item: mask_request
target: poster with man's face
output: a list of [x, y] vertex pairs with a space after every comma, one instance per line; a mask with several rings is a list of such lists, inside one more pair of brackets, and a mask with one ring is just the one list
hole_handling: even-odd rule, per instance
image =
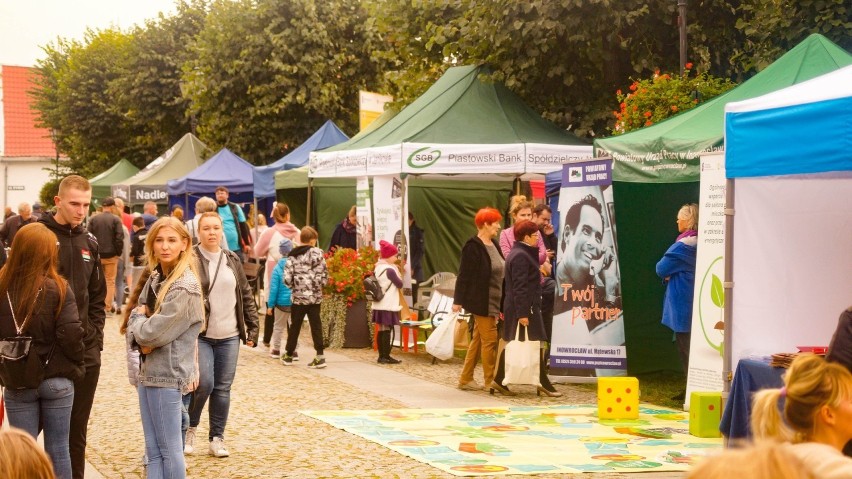
[[565, 164], [559, 202], [560, 228], [558, 235], [556, 271], [556, 292], [550, 362], [551, 374], [576, 376], [624, 375], [626, 370], [626, 358], [619, 266], [614, 231], [613, 203], [611, 180], [611, 159]]

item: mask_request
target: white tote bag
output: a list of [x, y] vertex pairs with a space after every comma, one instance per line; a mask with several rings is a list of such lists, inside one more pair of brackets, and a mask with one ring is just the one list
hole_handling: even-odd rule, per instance
[[516, 329], [515, 339], [506, 344], [504, 351], [505, 359], [505, 376], [502, 382], [504, 386], [511, 384], [529, 385], [540, 386], [539, 374], [540, 354], [540, 341], [530, 341], [528, 335], [528, 328], [525, 328], [525, 341], [519, 341], [520, 322]]
[[443, 320], [436, 328], [428, 338], [425, 344], [426, 351], [437, 359], [444, 360], [450, 359], [454, 353], [454, 339], [455, 321], [456, 315], [454, 314]]

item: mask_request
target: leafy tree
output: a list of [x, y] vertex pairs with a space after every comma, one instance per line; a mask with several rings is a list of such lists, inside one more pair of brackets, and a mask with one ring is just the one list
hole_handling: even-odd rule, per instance
[[359, 89], [375, 89], [378, 83], [379, 64], [370, 59], [373, 37], [368, 29], [366, 13], [357, 0], [332, 0], [321, 2], [302, 0], [283, 2], [271, 0], [242, 0], [234, 2], [220, 1], [213, 4], [205, 26], [197, 37], [193, 50], [194, 58], [184, 65], [185, 96], [191, 100], [193, 113], [199, 117], [199, 133], [216, 148], [226, 146], [249, 161], [266, 164], [302, 142], [328, 118], [335, 120], [345, 129], [355, 131], [357, 123], [357, 95]]
[[734, 60], [743, 71], [758, 71], [765, 67], [813, 33], [820, 33], [847, 50], [852, 50], [852, 7], [847, 0], [743, 0], [736, 23], [736, 28], [744, 33], [745, 40], [734, 56]]
[[128, 60], [117, 78], [110, 83], [109, 94], [114, 100], [114, 110], [118, 111], [136, 134], [126, 140], [132, 149], [127, 158], [141, 168], [171, 146], [184, 134], [192, 131], [194, 119], [188, 115], [189, 101], [182, 96], [182, 65], [191, 58], [190, 45], [203, 26], [206, 15], [206, 2], [202, 0], [180, 1], [176, 3], [176, 15], [164, 16], [161, 12], [157, 19], [148, 21], [131, 32]]

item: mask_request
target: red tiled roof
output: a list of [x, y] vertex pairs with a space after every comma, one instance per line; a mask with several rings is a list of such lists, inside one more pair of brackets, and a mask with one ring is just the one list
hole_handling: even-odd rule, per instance
[[4, 118], [4, 130], [5, 150], [4, 155], [8, 157], [54, 157], [56, 151], [50, 136], [49, 130], [36, 127], [36, 112], [31, 107], [32, 99], [27, 92], [35, 87], [32, 78], [38, 74], [36, 70], [28, 67], [2, 65], [0, 69], [0, 82], [2, 82], [2, 114]]

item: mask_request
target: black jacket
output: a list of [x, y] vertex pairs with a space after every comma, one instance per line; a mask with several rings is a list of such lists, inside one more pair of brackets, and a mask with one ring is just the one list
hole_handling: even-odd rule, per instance
[[100, 258], [107, 259], [119, 256], [123, 253], [124, 234], [121, 221], [119, 217], [111, 213], [100, 213], [90, 218], [88, 224], [88, 230], [94, 235], [98, 242]]
[[337, 225], [333, 232], [329, 247], [329, 251], [335, 247], [344, 248], [357, 249], [357, 232], [348, 233], [343, 226], [342, 222], [337, 224]]
[[841, 313], [837, 327], [830, 343], [826, 358], [830, 361], [839, 363], [851, 371], [852, 371], [852, 306]]
[[416, 223], [412, 223], [409, 227], [410, 257], [412, 273], [412, 277], [418, 281], [423, 281], [424, 279], [422, 264], [425, 252], [424, 230], [418, 227]]
[[[547, 337], [541, 314], [542, 293], [541, 286], [541, 276], [538, 259], [538, 246], [531, 246], [516, 240], [506, 258], [505, 270], [503, 311], [504, 315], [503, 340], [510, 341], [514, 339], [519, 317], [525, 317], [529, 318], [528, 335], [531, 341], [546, 341]], [[524, 339], [524, 332], [521, 328], [520, 339]]]
[[14, 215], [7, 219], [0, 228], [0, 240], [8, 247], [10, 247], [15, 235], [20, 228], [28, 224], [34, 223], [38, 220], [36, 216], [31, 216], [29, 220], [24, 221], [20, 215]]
[[96, 238], [81, 225], [72, 228], [68, 225], [62, 225], [55, 221], [54, 213], [46, 213], [38, 220], [56, 234], [59, 244], [59, 273], [69, 282], [77, 304], [78, 314], [84, 330], [85, 362], [86, 366], [100, 366], [100, 352], [103, 348], [103, 333], [105, 321], [105, 306], [106, 286], [103, 271], [98, 253], [99, 249]]
[[[43, 363], [54, 349], [45, 371], [45, 379], [55, 377], [63, 377], [73, 380], [82, 377], [84, 370], [83, 326], [79, 319], [74, 296], [70, 285], [66, 285], [66, 296], [58, 317], [56, 315], [59, 298], [59, 291], [56, 283], [51, 279], [47, 279], [39, 296], [36, 310], [22, 333], [33, 338], [34, 346]], [[14, 337], [16, 332], [8, 300], [0, 301], [0, 337]], [[18, 322], [25, 318], [17, 317]]]
[[[244, 343], [251, 341], [257, 346], [259, 328], [257, 310], [251, 287], [245, 275], [240, 259], [234, 252], [223, 249], [228, 266], [234, 273], [237, 279], [236, 296], [236, 314], [240, 340]], [[206, 298], [209, 293], [210, 282], [209, 271], [209, 262], [199, 250], [201, 246], [194, 246], [195, 253], [199, 263], [198, 271], [203, 292]], [[202, 331], [201, 336], [206, 335]]]
[[[456, 282], [453, 302], [460, 305], [468, 312], [480, 316], [488, 316], [489, 292], [489, 287], [491, 275], [491, 260], [485, 245], [478, 236], [473, 236], [462, 248], [459, 272]], [[502, 253], [496, 240], [492, 238], [492, 243], [502, 257]], [[501, 291], [501, 310], [503, 294]]]

